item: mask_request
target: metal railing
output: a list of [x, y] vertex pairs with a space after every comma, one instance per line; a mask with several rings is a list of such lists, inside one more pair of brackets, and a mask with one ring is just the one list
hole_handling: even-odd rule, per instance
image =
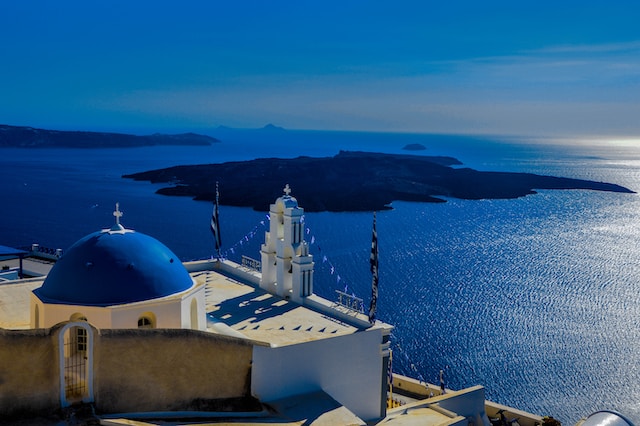
[[356, 295], [351, 295], [339, 290], [335, 290], [338, 296], [337, 305], [341, 306], [353, 311], [360, 313], [364, 313], [364, 304], [363, 299], [355, 296]]
[[63, 250], [59, 248], [56, 249], [44, 247], [37, 244], [32, 244], [31, 247], [25, 249], [25, 251], [30, 251], [32, 255], [38, 256], [38, 255], [56, 260], [60, 258], [63, 254]]
[[258, 272], [261, 272], [261, 262], [257, 260], [244, 255], [242, 255], [242, 266], [254, 270]]

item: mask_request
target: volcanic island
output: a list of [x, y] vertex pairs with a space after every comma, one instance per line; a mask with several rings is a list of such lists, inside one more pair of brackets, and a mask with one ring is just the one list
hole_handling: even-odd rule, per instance
[[474, 200], [485, 199], [512, 199], [536, 193], [535, 189], [580, 189], [626, 193], [634, 193], [629, 189], [615, 184], [585, 180], [524, 173], [480, 171], [459, 167], [463, 164], [453, 157], [342, 151], [332, 157], [300, 157], [291, 159], [265, 158], [246, 161], [215, 164], [177, 166], [125, 175], [122, 177], [142, 181], [169, 184], [155, 192], [163, 195], [188, 196], [196, 200], [214, 200], [217, 184], [224, 195], [219, 198], [220, 204], [252, 208], [259, 211], [268, 210], [270, 201], [281, 194], [285, 184], [289, 184], [294, 190], [297, 198], [304, 199], [305, 210], [313, 212], [373, 211], [390, 209], [392, 201], [433, 202], [446, 202], [446, 198]]

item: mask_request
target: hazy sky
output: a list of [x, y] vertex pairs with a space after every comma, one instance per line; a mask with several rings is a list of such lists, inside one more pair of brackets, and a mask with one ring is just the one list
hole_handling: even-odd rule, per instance
[[259, 127], [271, 123], [288, 128], [568, 136], [640, 136], [640, 1], [601, 1], [347, 1], [134, 1], [130, 0], [36, 1], [3, 1], [0, 7], [0, 123], [62, 129], [141, 131], [202, 130], [218, 126]]

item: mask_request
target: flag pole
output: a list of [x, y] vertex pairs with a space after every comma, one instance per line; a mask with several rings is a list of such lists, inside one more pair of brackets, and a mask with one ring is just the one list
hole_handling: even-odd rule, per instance
[[389, 388], [391, 404], [391, 408], [393, 408], [393, 379], [392, 364], [393, 358], [392, 351], [393, 350], [389, 349], [388, 371], [388, 388]]
[[377, 307], [378, 289], [378, 246], [376, 226], [376, 213], [374, 210], [373, 215], [372, 246], [371, 247], [370, 263], [372, 276], [372, 294], [369, 312], [369, 322], [374, 325]]
[[216, 187], [214, 205], [210, 224], [210, 228], [212, 232], [214, 239], [215, 249], [217, 253], [217, 258], [220, 259], [221, 257], [221, 239], [219, 221], [219, 192], [218, 183], [216, 180]]

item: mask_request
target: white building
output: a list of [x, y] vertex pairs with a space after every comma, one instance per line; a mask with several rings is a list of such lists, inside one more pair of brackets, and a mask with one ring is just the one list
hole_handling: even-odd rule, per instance
[[210, 292], [208, 311], [212, 324], [209, 330], [263, 342], [269, 345], [254, 347], [252, 375], [252, 394], [265, 402], [322, 390], [362, 419], [374, 419], [384, 417], [386, 410], [387, 368], [389, 357], [389, 337], [392, 327], [379, 321], [372, 325], [365, 315], [321, 298], [313, 293], [313, 258], [304, 239], [303, 211], [287, 185], [282, 196], [270, 207], [270, 226], [261, 249], [261, 272], [240, 268], [231, 262], [198, 262], [186, 264], [187, 269], [193, 272], [204, 270]]
[[[92, 403], [99, 413], [184, 410], [197, 404], [241, 400], [245, 406], [254, 400], [276, 408], [276, 418], [315, 418], [315, 424], [362, 424], [369, 423], [410, 424], [418, 419], [421, 424], [489, 425], [487, 411], [495, 413], [500, 408], [485, 408], [483, 387], [444, 394], [408, 378], [396, 377], [397, 386], [417, 395], [435, 391], [437, 396], [387, 411], [389, 349], [392, 326], [379, 321], [370, 324], [367, 316], [344, 305], [321, 298], [313, 293], [314, 263], [303, 234], [302, 210], [288, 186], [270, 209], [270, 225], [260, 252], [261, 261], [248, 266], [225, 260], [209, 260], [181, 263], [172, 251], [153, 238], [124, 227], [119, 221], [122, 214], [116, 204], [115, 225], [84, 237], [65, 252], [45, 278], [18, 280], [0, 287], [0, 339], [0, 416], [40, 413], [81, 402]], [[523, 426], [532, 425], [541, 418], [518, 411]]]

